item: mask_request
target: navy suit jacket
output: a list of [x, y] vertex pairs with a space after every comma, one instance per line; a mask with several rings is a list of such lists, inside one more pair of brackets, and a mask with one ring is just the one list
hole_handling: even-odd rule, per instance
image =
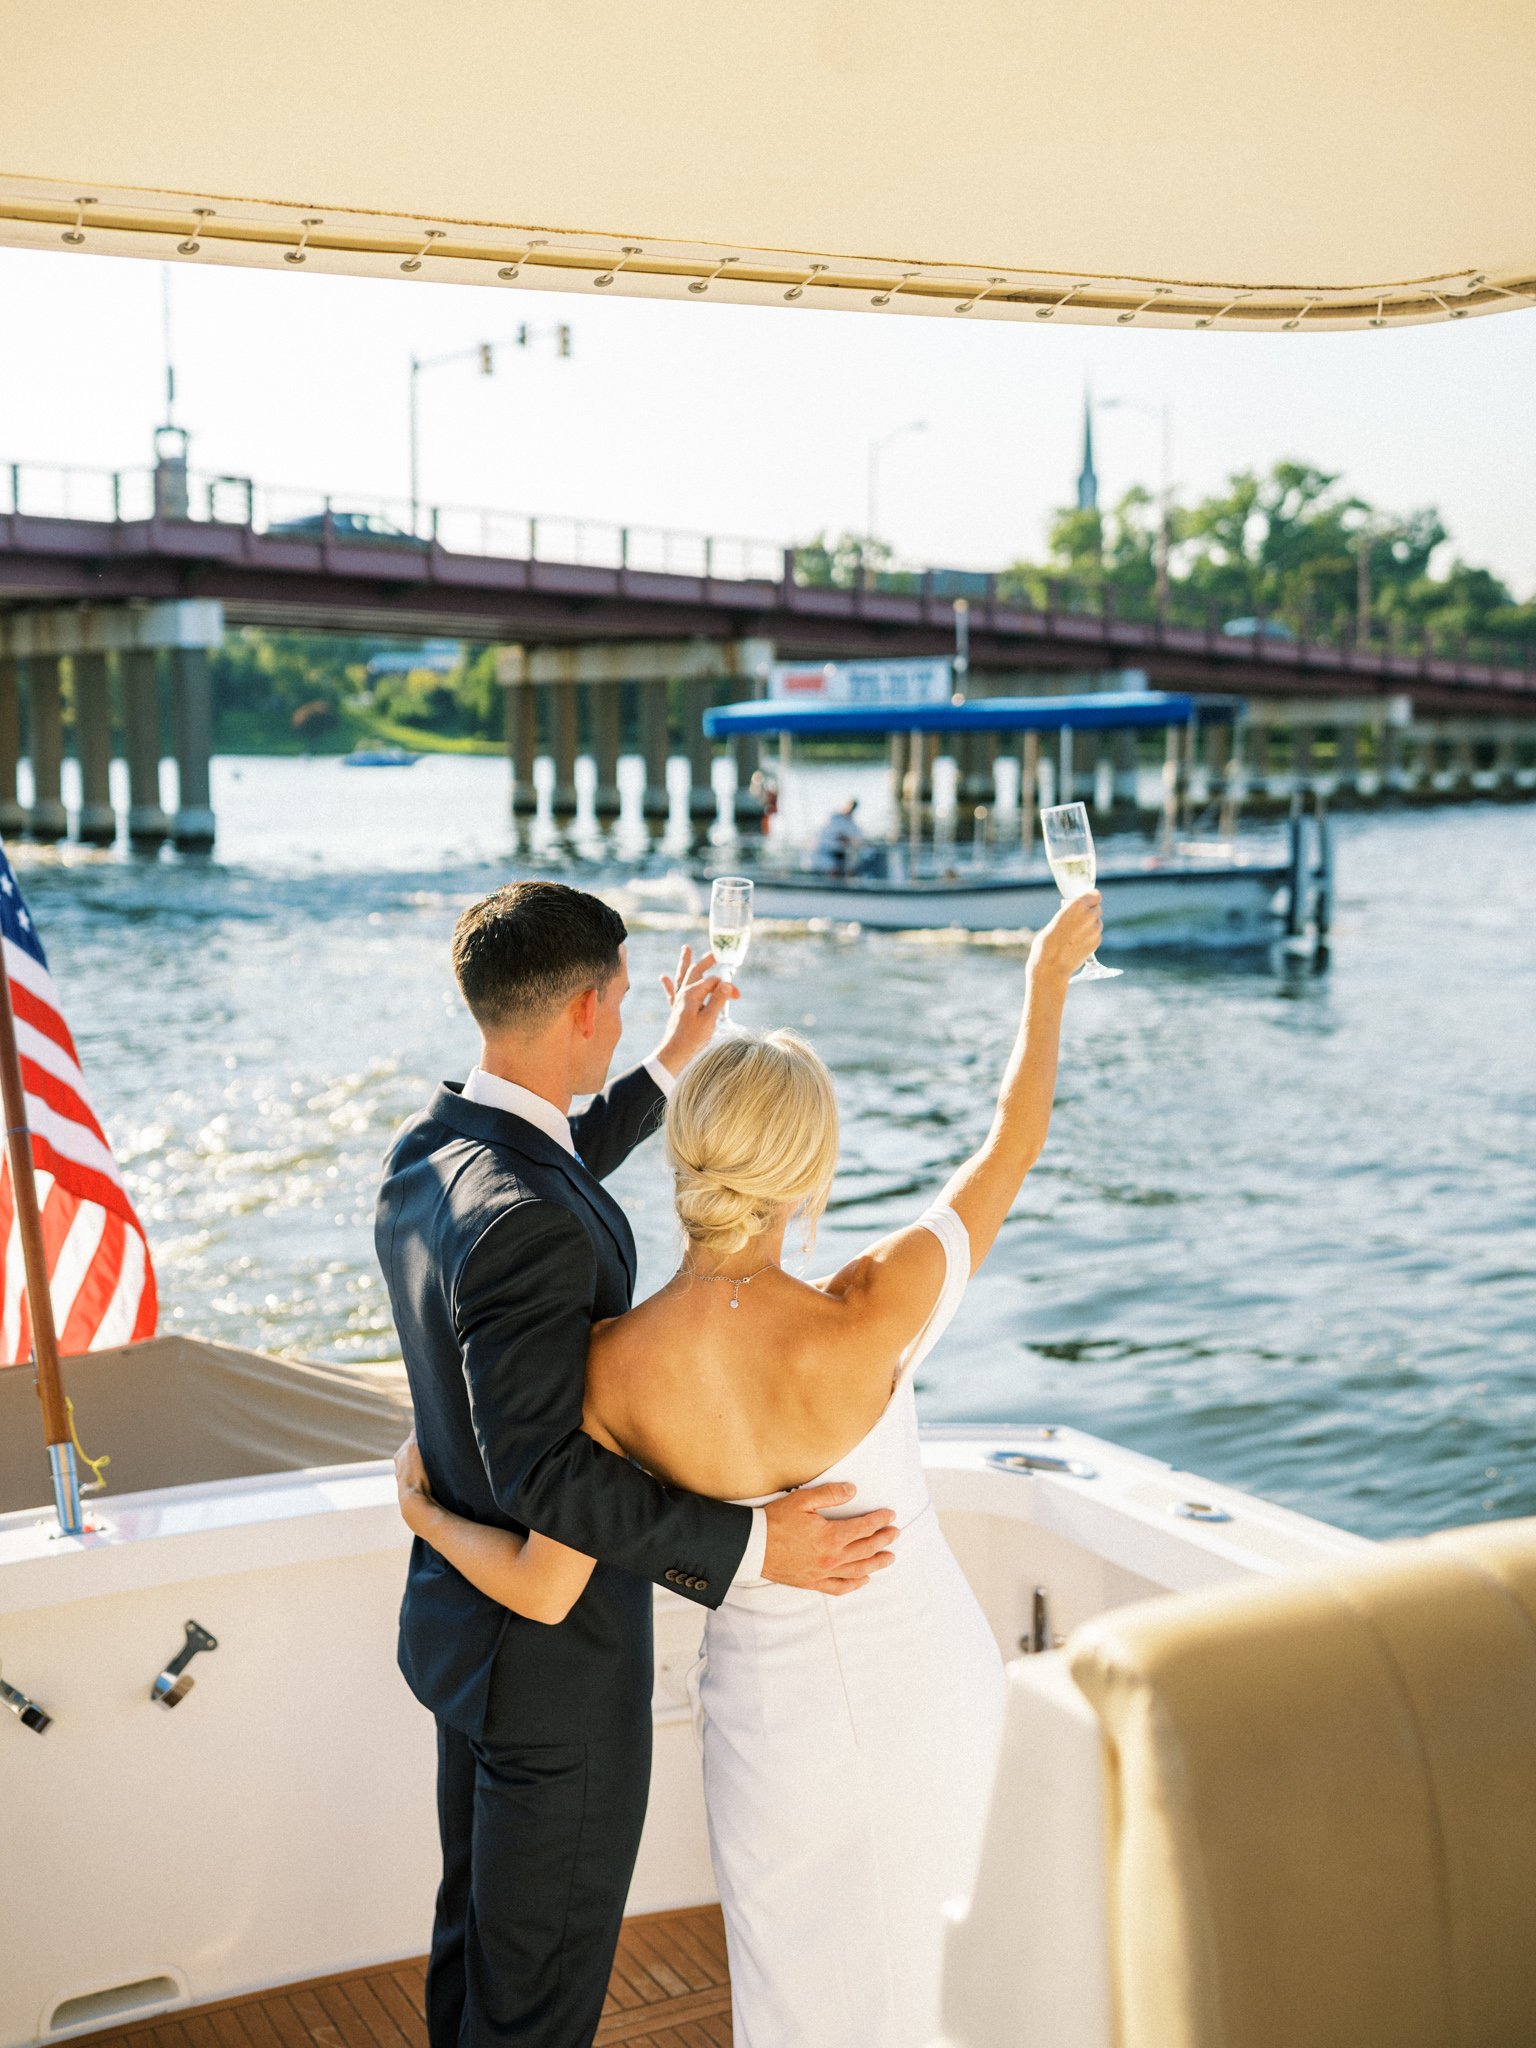
[[643, 1068], [621, 1077], [572, 1124], [578, 1159], [529, 1122], [443, 1086], [396, 1137], [385, 1165], [375, 1236], [412, 1392], [418, 1444], [435, 1498], [473, 1520], [522, 1532], [534, 1529], [600, 1560], [585, 1592], [563, 1625], [522, 1619], [481, 1593], [419, 1538], [412, 1547], [400, 1624], [399, 1663], [414, 1693], [439, 1718], [474, 1738], [536, 1743], [598, 1737], [647, 1713], [652, 1685], [652, 1579], [712, 1607], [725, 1593], [748, 1542], [751, 1511], [671, 1489], [581, 1432], [589, 1328], [631, 1306], [636, 1270], [635, 1242], [624, 1213], [600, 1183], [661, 1120], [663, 1095]]

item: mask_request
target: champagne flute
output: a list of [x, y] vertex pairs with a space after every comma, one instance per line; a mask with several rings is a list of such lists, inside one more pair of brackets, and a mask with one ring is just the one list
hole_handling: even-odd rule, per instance
[[[1046, 856], [1062, 898], [1069, 901], [1094, 889], [1096, 877], [1096, 854], [1086, 805], [1080, 801], [1041, 810], [1042, 837]], [[1104, 967], [1092, 954], [1072, 979], [1073, 983], [1118, 977], [1124, 970]]]
[[[747, 954], [751, 936], [754, 886], [749, 878], [726, 876], [714, 879], [711, 892], [709, 930], [711, 948], [715, 956], [717, 968], [726, 980], [734, 982]], [[729, 1002], [722, 1009], [720, 1024], [722, 1030], [734, 1029], [729, 1016]]]

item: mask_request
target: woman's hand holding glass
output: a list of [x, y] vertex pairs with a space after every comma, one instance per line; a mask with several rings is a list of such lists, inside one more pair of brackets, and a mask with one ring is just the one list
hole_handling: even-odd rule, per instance
[[1070, 981], [1093, 956], [1102, 934], [1102, 895], [1096, 890], [1090, 890], [1063, 903], [1049, 923], [1038, 935], [1031, 950], [1029, 966], [1032, 972], [1058, 975], [1064, 981]]

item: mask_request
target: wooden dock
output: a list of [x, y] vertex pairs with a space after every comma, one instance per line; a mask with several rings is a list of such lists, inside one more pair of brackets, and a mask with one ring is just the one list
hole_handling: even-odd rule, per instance
[[[80, 2038], [77, 2048], [426, 2048], [424, 1957], [303, 1982], [195, 2008], [184, 2008], [120, 2028]], [[718, 1907], [709, 1906], [632, 1918], [625, 1923], [595, 2044], [600, 2048], [731, 2048], [729, 1981], [722, 1919]]]

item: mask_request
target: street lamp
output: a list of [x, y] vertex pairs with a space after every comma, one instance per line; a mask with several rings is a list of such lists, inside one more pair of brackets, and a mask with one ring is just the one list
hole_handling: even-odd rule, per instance
[[525, 349], [542, 338], [554, 342], [556, 355], [564, 360], [572, 356], [572, 329], [567, 323], [556, 323], [541, 331], [527, 324], [520, 325], [514, 334], [496, 342], [483, 342], [428, 358], [411, 357], [409, 375], [409, 471], [410, 527], [413, 535], [417, 532], [419, 517], [419, 413], [418, 382], [423, 371], [471, 360], [477, 363], [481, 376], [493, 375], [497, 348], [511, 347]]
[[1169, 593], [1169, 558], [1171, 542], [1171, 456], [1173, 404], [1167, 400], [1155, 405], [1127, 398], [1108, 398], [1097, 401], [1100, 409], [1122, 408], [1161, 420], [1161, 460], [1160, 509], [1155, 559], [1156, 577], [1156, 602], [1160, 614], [1166, 612]]
[[880, 437], [871, 439], [868, 450], [867, 477], [866, 540], [872, 546], [877, 537], [877, 513], [879, 464], [884, 451], [898, 440], [908, 435], [928, 430], [928, 422], [921, 420], [910, 422]]

